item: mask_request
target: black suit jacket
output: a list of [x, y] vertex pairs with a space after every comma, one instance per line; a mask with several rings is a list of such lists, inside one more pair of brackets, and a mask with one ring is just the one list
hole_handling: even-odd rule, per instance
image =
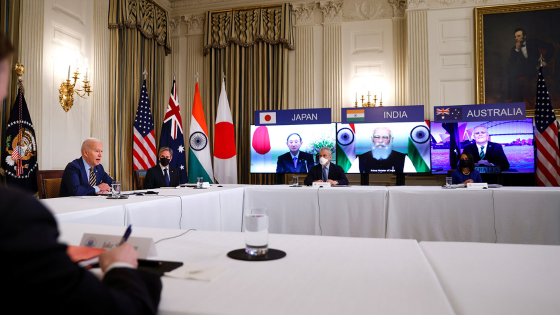
[[[342, 167], [336, 164], [330, 163], [329, 169], [328, 178], [329, 179], [337, 181], [339, 185], [348, 185], [348, 180], [346, 176]], [[304, 185], [312, 185], [313, 181], [322, 180], [322, 165], [319, 164], [312, 167], [311, 168], [307, 176], [304, 181]]]
[[[510, 167], [509, 162], [503, 150], [503, 148], [500, 144], [489, 141], [486, 149], [486, 153], [484, 159], [493, 164], [501, 166], [501, 171], [508, 170]], [[465, 146], [462, 153], [469, 152], [471, 153], [474, 159], [474, 164], [481, 160], [478, 149], [476, 143], [472, 143]]]
[[167, 186], [163, 173], [163, 172], [159, 164], [147, 170], [146, 176], [144, 180], [143, 189], [153, 189], [162, 187], [176, 187], [180, 185], [179, 174], [176, 168], [169, 166], [169, 179], [170, 177], [169, 186]]
[[162, 286], [160, 279], [157, 275], [133, 269], [115, 268], [106, 273], [101, 282], [93, 274], [73, 263], [66, 253], [66, 246], [57, 242], [58, 234], [57, 225], [51, 213], [32, 197], [13, 190], [0, 188], [0, 252], [2, 256], [0, 267], [2, 271], [3, 302], [2, 312], [8, 314], [156, 314]]
[[298, 167], [294, 168], [294, 164], [290, 151], [278, 157], [276, 173], [306, 173], [315, 165], [312, 154], [307, 153], [300, 151], [298, 158], [297, 166]]
[[520, 48], [519, 52], [516, 51], [515, 46], [511, 48], [509, 60], [509, 64], [517, 66], [523, 68], [523, 72], [519, 72], [520, 75], [527, 75], [531, 77], [536, 77], [538, 74], [537, 67], [539, 67], [540, 63], [539, 59], [541, 54], [539, 48], [545, 51], [544, 56], [544, 61], [548, 63], [553, 56], [555, 51], [555, 47], [551, 44], [547, 42], [537, 39], [528, 39], [525, 41], [527, 52], [527, 58], [525, 58]]
[[[64, 170], [59, 195], [61, 197], [76, 196], [95, 195], [95, 189], [89, 183], [89, 175], [85, 170], [84, 162], [82, 157], [74, 160], [68, 164]], [[106, 183], [110, 186], [113, 180], [104, 170], [103, 166], [100, 164], [97, 166], [93, 167], [96, 175], [96, 186], [102, 183]]]

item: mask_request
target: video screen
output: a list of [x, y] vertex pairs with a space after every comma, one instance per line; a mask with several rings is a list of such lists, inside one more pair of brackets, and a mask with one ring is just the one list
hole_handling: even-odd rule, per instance
[[430, 128], [429, 123], [422, 121], [421, 122], [391, 123], [338, 124], [337, 125], [337, 163], [348, 173], [431, 173], [430, 142]]
[[447, 170], [456, 169], [459, 157], [454, 151], [472, 153], [476, 168], [482, 173], [534, 173], [535, 162], [534, 157], [533, 132], [533, 121], [531, 117], [524, 120], [498, 121], [481, 122], [431, 123], [431, 131], [432, 169], [433, 174], [447, 174]]
[[251, 158], [250, 173], [307, 173], [310, 168], [319, 163], [318, 155], [321, 148], [326, 147], [330, 147], [333, 153], [331, 162], [336, 163], [336, 154], [335, 135], [336, 123], [329, 124], [287, 125], [251, 126]]

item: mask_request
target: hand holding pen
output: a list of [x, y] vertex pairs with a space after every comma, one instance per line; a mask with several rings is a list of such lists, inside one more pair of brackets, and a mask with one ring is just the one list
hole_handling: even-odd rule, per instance
[[100, 255], [99, 264], [102, 270], [105, 271], [107, 267], [114, 263], [125, 263], [131, 265], [135, 268], [138, 266], [138, 254], [134, 248], [131, 244], [126, 242], [131, 234], [132, 229], [130, 224], [129, 225], [117, 247], [116, 247], [111, 250]]

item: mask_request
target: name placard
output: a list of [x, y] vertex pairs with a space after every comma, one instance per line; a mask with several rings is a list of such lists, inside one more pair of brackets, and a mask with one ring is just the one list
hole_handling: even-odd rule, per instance
[[518, 102], [516, 103], [504, 103], [490, 104], [468, 105], [446, 106], [438, 106], [434, 107], [434, 121], [441, 123], [480, 121], [492, 121], [515, 120], [526, 120], [526, 108], [525, 102]]
[[488, 184], [486, 183], [467, 183], [467, 189], [488, 189]]
[[331, 109], [327, 108], [322, 108], [318, 109], [308, 109], [286, 110], [259, 111], [255, 111], [255, 126], [270, 125], [288, 125], [311, 124], [329, 124], [332, 122], [331, 115]]
[[313, 182], [312, 187], [321, 188], [331, 188], [331, 183], [327, 182]]
[[[96, 248], [101, 248], [105, 249], [109, 251], [115, 247], [121, 242], [122, 236], [115, 235], [95, 234], [85, 233], [82, 238], [80, 245], [81, 246]], [[129, 237], [127, 242], [131, 244], [138, 253], [138, 257], [141, 259], [145, 259], [150, 256], [157, 256], [157, 252], [152, 238], [140, 237]]]
[[341, 123], [346, 124], [369, 123], [380, 123], [403, 122], [415, 122], [424, 121], [424, 105], [416, 105], [412, 106], [398, 106], [376, 107], [354, 108], [342, 108], [341, 113]]

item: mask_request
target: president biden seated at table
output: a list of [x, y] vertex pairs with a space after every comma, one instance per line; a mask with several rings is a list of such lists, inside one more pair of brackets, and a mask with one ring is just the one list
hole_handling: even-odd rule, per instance
[[64, 170], [60, 190], [60, 197], [76, 196], [93, 195], [103, 193], [109, 193], [111, 190], [112, 178], [105, 172], [103, 167], [100, 163], [102, 158], [103, 146], [100, 140], [93, 138], [89, 138], [84, 141], [81, 148], [82, 156], [69, 163]]
[[316, 165], [310, 168], [309, 172], [307, 176], [304, 181], [304, 185], [312, 185], [313, 182], [328, 182], [332, 185], [348, 185], [348, 181], [343, 169], [341, 166], [330, 163], [332, 157], [332, 153], [331, 149], [327, 147], [323, 147], [320, 151], [320, 165]]

